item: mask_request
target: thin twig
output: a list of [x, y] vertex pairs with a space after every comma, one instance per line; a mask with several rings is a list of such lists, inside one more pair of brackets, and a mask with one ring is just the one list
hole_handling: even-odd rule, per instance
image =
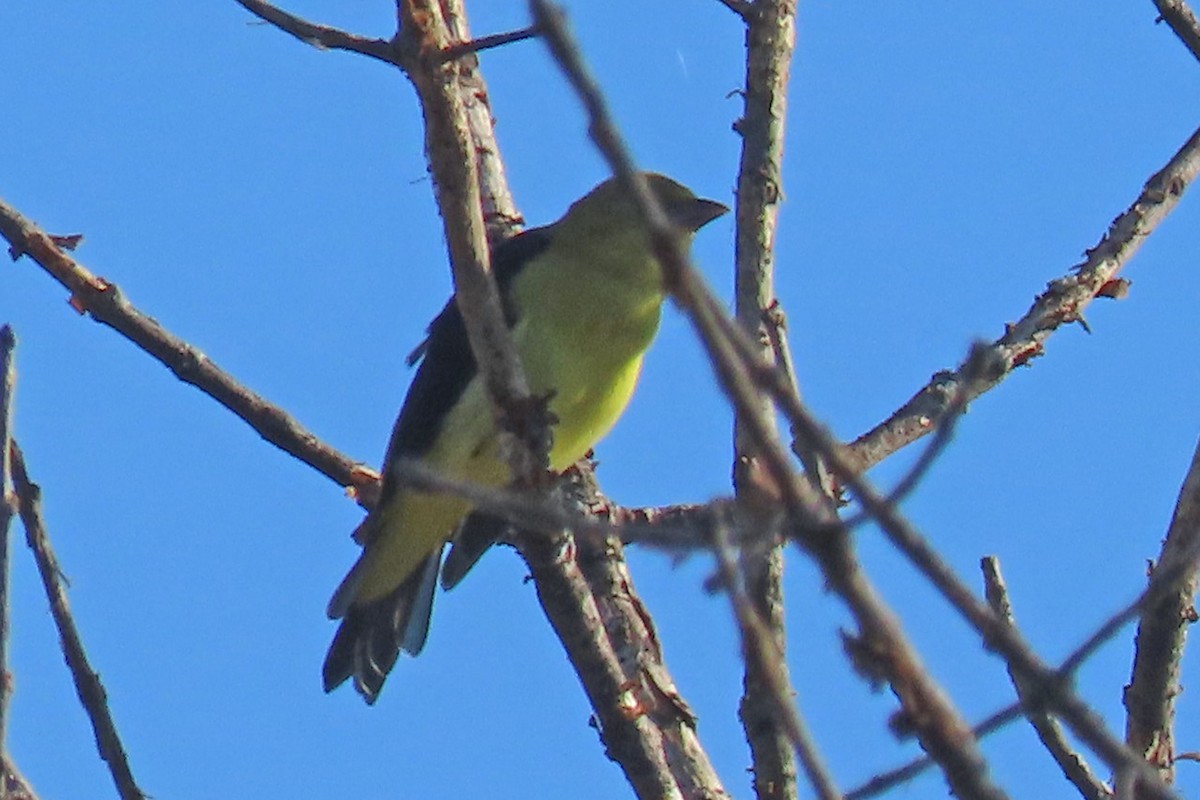
[[392, 41], [364, 37], [334, 28], [307, 21], [262, 0], [235, 0], [239, 5], [265, 21], [305, 43], [322, 50], [339, 50], [359, 53], [392, 64], [398, 64], [398, 58]]
[[403, 485], [424, 492], [453, 494], [468, 501], [473, 509], [504, 520], [519, 528], [553, 534], [565, 529], [577, 534], [603, 539], [612, 536], [624, 543], [638, 543], [671, 553], [686, 555], [711, 550], [711, 529], [718, 519], [732, 520], [735, 527], [743, 528], [744, 510], [730, 498], [719, 498], [704, 504], [687, 505], [664, 509], [629, 509], [605, 503], [589, 509], [590, 513], [578, 513], [543, 495], [515, 489], [481, 485], [439, 473], [417, 459], [400, 459], [393, 464], [395, 476]]
[[[1028, 686], [1019, 674], [1010, 668], [1009, 674], [1019, 697], [1027, 707], [1026, 716], [1041, 741], [1066, 777], [1086, 800], [1109, 800], [1112, 791], [1093, 772], [1082, 756], [1073, 749], [1056, 720], [1028, 698]], [[988, 602], [1007, 624], [1016, 626], [1010, 599], [997, 557], [990, 556], [982, 559], [981, 563]]]
[[267, 441], [313, 467], [342, 486], [357, 487], [362, 502], [369, 506], [377, 492], [377, 476], [363, 465], [350, 459], [319, 439], [281, 408], [269, 403], [221, 369], [199, 349], [171, 333], [154, 319], [132, 305], [115, 284], [93, 274], [63, 251], [51, 237], [0, 199], [0, 233], [10, 244], [14, 258], [26, 254], [71, 293], [70, 304], [79, 311], [86, 311], [94, 320], [112, 328], [166, 366], [182, 381], [200, 389], [247, 423]]
[[[898, 785], [906, 782], [937, 765], [936, 761], [927, 754], [915, 758], [900, 766], [874, 776], [862, 785], [846, 792], [844, 800], [862, 800], [879, 795]], [[982, 738], [1021, 717], [1022, 707], [1018, 701], [1003, 708], [972, 726], [971, 731], [978, 738]]]
[[[17, 510], [12, 478], [11, 460], [16, 377], [15, 362], [16, 337], [10, 325], [0, 326], [0, 758], [7, 753], [6, 737], [9, 702], [11, 697], [12, 682], [8, 667], [8, 650], [10, 638], [10, 608], [9, 597], [10, 575], [10, 523]], [[8, 792], [6, 786], [0, 785], [0, 798], [4, 798]]]
[[1150, 580], [1151, 589], [1158, 585], [1155, 599], [1143, 605], [1135, 642], [1135, 653], [1130, 683], [1126, 688], [1123, 699], [1127, 714], [1125, 739], [1128, 745], [1158, 767], [1165, 782], [1174, 783], [1175, 740], [1174, 727], [1176, 699], [1182, 691], [1180, 683], [1181, 664], [1189, 625], [1196, 620], [1195, 598], [1200, 577], [1197, 564], [1200, 553], [1200, 446], [1199, 442], [1178, 497], [1171, 522]]
[[601, 537], [618, 534], [621, 530], [607, 521], [570, 512], [559, 503], [539, 493], [487, 486], [441, 474], [419, 460], [401, 458], [392, 464], [395, 476], [406, 486], [419, 491], [451, 494], [468, 500], [474, 509], [506, 520], [515, 525], [537, 531], [554, 532], [566, 529]]
[[[916, 488], [951, 441], [958, 422], [966, 410], [966, 391], [955, 391], [950, 397], [945, 414], [938, 419], [934, 435], [908, 471], [887, 494], [885, 502], [890, 505], [898, 505]], [[985, 372], [986, 360], [991, 353], [983, 345], [975, 343], [964, 365], [965, 385], [969, 386]], [[845, 520], [846, 526], [854, 528], [869, 520], [870, 516], [863, 510]]]
[[954, 398], [965, 389], [967, 403], [999, 384], [1016, 368], [1043, 354], [1045, 340], [1064, 324], [1082, 322], [1084, 309], [1097, 297], [1111, 296], [1120, 280], [1117, 275], [1151, 233], [1174, 209], [1183, 193], [1200, 171], [1200, 132], [1199, 128], [1159, 172], [1151, 176], [1132, 205], [1112, 222], [1103, 238], [1086, 253], [1086, 259], [1064, 275], [1052, 281], [1018, 323], [1007, 325], [1005, 334], [990, 344], [988, 362], [996, 365], [995, 371], [970, 385], [965, 363], [953, 371], [941, 371], [888, 419], [843, 448], [845, 462], [857, 472], [862, 472], [913, 441], [932, 432]]
[[[798, 379], [787, 334], [787, 318], [780, 301], [776, 298], [764, 312], [764, 328], [770, 344], [774, 362], [797, 397], [801, 397]], [[818, 487], [822, 493], [836, 501], [836, 490], [820, 457], [812, 447], [797, 436], [797, 431], [793, 429], [790, 433], [792, 437], [791, 449], [800, 460], [810, 483]]]
[[[759, 363], [743, 333], [728, 316], [688, 261], [662, 211], [645, 184], [610, 117], [601, 92], [588, 73], [562, 19], [562, 12], [544, 0], [533, 0], [534, 13], [548, 46], [589, 113], [591, 136], [639, 210], [664, 273], [666, 285], [701, 337], [722, 387], [756, 441], [783, 504], [796, 522], [811, 530], [813, 520], [836, 526], [836, 517], [828, 501], [792, 471], [789, 458], [757, 404], [757, 388], [750, 375], [751, 366]], [[817, 559], [831, 587], [848, 603], [862, 631], [863, 651], [878, 657], [874, 667], [887, 679], [906, 710], [920, 742], [938, 758], [953, 792], [964, 798], [998, 798], [1006, 796], [987, 778], [986, 765], [964, 720], [934, 681], [903, 634], [901, 625], [859, 568], [844, 530], [826, 527], [805, 541], [806, 550]]]
[[535, 25], [520, 30], [488, 35], [472, 39], [468, 41], [449, 45], [440, 54], [440, 58], [445, 61], [450, 61], [468, 54], [474, 53], [533, 38], [540, 34]]
[[[1156, 571], [1149, 585], [1135, 600], [1112, 614], [1060, 662], [1053, 672], [1058, 683], [1066, 685], [1090, 656], [1127, 624], [1145, 610], [1152, 608], [1162, 595], [1183, 578], [1191, 567], [1188, 563], [1175, 562]], [[933, 765], [933, 761], [926, 756], [917, 759], [873, 778], [865, 784], [848, 792], [846, 800], [859, 800], [879, 794], [897, 784], [908, 780]], [[1024, 706], [1018, 702], [1001, 709], [971, 728], [978, 737], [986, 735], [1020, 716]], [[1029, 701], [1039, 707], [1046, 706], [1045, 688]]]
[[[748, 595], [743, 580], [743, 573], [730, 555], [730, 545], [723, 525], [718, 522], [713, 526], [713, 550], [723, 585], [729, 596], [741, 634], [748, 672], [752, 663], [756, 664], [755, 674], [762, 679], [762, 689], [770, 693], [769, 707], [777, 716], [778, 721], [791, 746], [799, 757], [809, 781], [817, 795], [824, 800], [842, 800], [843, 796], [827, 767], [807, 724], [797, 710], [793, 701], [794, 691], [785, 667], [784, 654], [777, 645], [777, 635], [758, 610], [756, 600]], [[774, 788], [759, 784], [760, 779], [756, 774], [756, 791], [759, 797], [781, 795], [795, 786]]]
[[719, 2], [744, 20], [748, 21], [750, 16], [754, 11], [755, 2], [751, 0], [716, 0]]
[[1200, 60], [1200, 21], [1184, 0], [1153, 0], [1162, 21], [1166, 21], [1187, 48], [1196, 58]]
[[122, 800], [145, 800], [146, 796], [137, 786], [130, 768], [127, 756], [108, 706], [106, 693], [98, 675], [91, 667], [78, 630], [70, 610], [61, 576], [61, 570], [51, 545], [42, 514], [40, 488], [29, 479], [21, 451], [14, 440], [11, 455], [15, 491], [28, 545], [33, 551], [59, 635], [65, 658], [78, 695], [91, 723], [100, 755], [106, 763]]
[[[1176, 797], [1149, 766], [1108, 731], [1102, 718], [1066, 686], [1060, 675], [1041, 661], [1018, 631], [1008, 626], [987, 606], [979, 601], [917, 530], [848, 463], [829, 433], [797, 402], [785, 396], [783, 387], [776, 387], [784, 407], [783, 412], [820, 447], [837, 479], [847, 486], [889, 539], [982, 636], [986, 644], [1000, 654], [1042, 697], [1044, 703], [1063, 717], [1077, 734], [1114, 770], [1129, 768], [1138, 771], [1149, 796], [1161, 798]], [[760, 376], [765, 382], [774, 379], [773, 373], [764, 370]]]

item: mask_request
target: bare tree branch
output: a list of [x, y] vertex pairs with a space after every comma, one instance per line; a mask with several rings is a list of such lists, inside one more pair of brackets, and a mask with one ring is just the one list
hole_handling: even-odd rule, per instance
[[[596, 723], [608, 755], [620, 764], [639, 798], [677, 797], [716, 800], [727, 796], [695, 733], [695, 717], [668, 672], [652, 620], [635, 591], [617, 536], [610, 531], [607, 536], [523, 536], [518, 543], [533, 575], [540, 600], [582, 680], [596, 714]], [[592, 516], [603, 514], [608, 505], [595, 483], [594, 471], [573, 469], [563, 490], [577, 509]]]
[[[1134, 601], [1110, 615], [1087, 638], [1062, 660], [1054, 670], [1060, 681], [1066, 683], [1083, 664], [1105, 643], [1113, 638], [1125, 625], [1154, 604], [1194, 568], [1193, 562], [1174, 560], [1169, 564], [1163, 564], [1153, 574], [1149, 585]], [[864, 785], [847, 792], [846, 800], [858, 800], [877, 795], [893, 786], [910, 779], [935, 763], [926, 756], [874, 777]], [[1022, 715], [1023, 704], [1018, 702], [995, 712], [972, 728], [976, 735], [982, 737]], [[1045, 704], [1045, 698], [1030, 692], [1031, 696], [1024, 706], [1031, 707]], [[1179, 754], [1174, 759], [1178, 761], [1195, 754]]]
[[[456, 60], [453, 70], [467, 127], [473, 146], [483, 217], [489, 243], [493, 245], [513, 235], [525, 221], [515, 204], [508, 186], [503, 159], [496, 139], [488, 92], [476, 55], [460, 53], [460, 48], [469, 47], [479, 40], [472, 39], [468, 28], [464, 0], [445, 0], [441, 3], [448, 45], [441, 52], [424, 54], [426, 58], [437, 60]], [[532, 26], [525, 31], [536, 32], [536, 27]]]
[[[391, 40], [370, 39], [304, 20], [262, 0], [234, 0], [245, 8], [282, 31], [320, 49], [336, 49], [360, 53], [401, 68], [411, 79], [423, 69], [436, 71], [435, 66], [457, 60], [481, 51], [537, 36], [536, 28], [530, 27], [517, 31], [491, 35], [472, 40], [466, 33], [465, 13], [459, 0], [442, 4], [434, 21], [444, 27], [445, 40], [439, 49], [420, 50], [426, 44], [398, 35]], [[487, 109], [487, 93], [478, 72], [476, 61], [458, 71], [460, 101], [467, 111], [465, 119], [473, 137], [483, 132], [483, 139], [475, 138], [475, 154], [478, 170], [482, 177], [478, 184], [483, 194], [482, 205], [490, 243], [509, 236], [521, 219], [507, 191], [498, 149], [485, 146], [488, 139], [492, 145], [490, 113]], [[398, 22], [402, 23], [406, 4], [398, 3]], [[426, 3], [416, 3], [416, 9], [437, 7]], [[494, 196], [488, 191], [493, 187], [502, 191]], [[481, 109], [486, 113], [482, 123], [477, 112]], [[474, 87], [481, 89], [477, 94], [470, 91]], [[429, 61], [424, 68], [420, 61]]]
[[[1029, 687], [1018, 673], [1010, 668], [1009, 673], [1019, 697], [1028, 708], [1026, 715], [1041, 741], [1066, 777], [1086, 800], [1109, 800], [1113, 793], [1092, 771], [1082, 756], [1071, 747], [1058, 723], [1035, 702], [1027, 700]], [[1008, 624], [1015, 627], [1015, 620], [1005, 582], [997, 558], [991, 556], [983, 558], [981, 563], [985, 584], [987, 600], [995, 612]]]
[[450, 45], [442, 52], [441, 57], [446, 60], [452, 60], [468, 54], [474, 53], [537, 37], [540, 33], [536, 28], [531, 26], [520, 30], [478, 37], [462, 43]]
[[115, 284], [93, 274], [64, 252], [54, 239], [0, 199], [0, 233], [10, 244], [13, 257], [27, 255], [70, 292], [73, 307], [115, 330], [169, 368], [182, 381], [197, 387], [245, 421], [267, 441], [313, 467], [342, 486], [357, 486], [369, 505], [376, 490], [374, 473], [321, 441], [286, 412], [245, 387], [221, 369], [197, 348], [169, 332], [159, 323], [133, 306]]
[[[775, 305], [773, 280], [775, 232], [782, 190], [782, 164], [790, 64], [795, 44], [795, 0], [759, 0], [743, 17], [746, 24], [746, 69], [743, 94], [746, 109], [734, 128], [743, 138], [736, 199], [735, 312], [738, 323], [756, 343], [759, 357], [770, 361], [774, 352], [765, 313]], [[773, 639], [773, 647], [758, 646], [757, 657], [747, 657], [739, 713], [751, 751], [754, 789], [759, 800], [794, 800], [798, 797], [795, 752], [799, 752], [813, 785], [823, 797], [837, 791], [818, 766], [811, 742], [806, 744], [794, 709], [786, 659], [785, 610], [782, 586], [784, 562], [781, 545], [745, 549], [739, 563], [744, 572], [745, 592]], [[733, 480], [736, 497], [743, 500], [761, 490], [753, 484], [760, 471], [758, 449], [752, 432], [742, 423], [740, 415], [735, 419]], [[775, 427], [770, 398], [760, 393], [756, 400], [763, 417]], [[812, 464], [813, 475], [820, 466]]]
[[748, 18], [754, 11], [756, 3], [751, 0], [716, 0], [743, 19]]
[[[16, 338], [11, 326], [5, 324], [0, 327], [0, 757], [6, 757], [7, 748], [6, 739], [9, 702], [11, 697], [12, 682], [8, 667], [8, 652], [10, 636], [10, 608], [9, 597], [10, 575], [10, 540], [9, 531], [11, 520], [17, 509], [11, 472], [11, 459], [16, 376], [15, 357]], [[0, 786], [0, 799], [7, 795], [7, 787]]]
[[[778, 722], [786, 739], [788, 761], [793, 751], [798, 754], [810, 784], [821, 800], [842, 800], [842, 795], [826, 765], [814, 738], [792, 699], [795, 693], [786, 670], [784, 655], [778, 644], [778, 631], [761, 615], [759, 599], [749, 596], [744, 583], [748, 570], [740, 569], [730, 554], [730, 545], [723, 525], [718, 521], [713, 527], [713, 548], [724, 588], [729, 593], [741, 634], [748, 679], [752, 671], [759, 684], [755, 690], [759, 695], [756, 700], [763, 703], [772, 723]], [[755, 760], [755, 789], [758, 797], [796, 796], [794, 765], [792, 774], [766, 772], [767, 765]], [[787, 785], [773, 786], [766, 782], [771, 778], [789, 781]], [[754, 735], [745, 721], [748, 738]]]
[[21, 772], [8, 754], [0, 754], [0, 778], [1, 783], [0, 796], [7, 800], [39, 800], [38, 796], [30, 783]]
[[407, 0], [399, 3], [400, 29], [397, 40], [403, 67], [419, 96], [425, 125], [425, 145], [450, 254], [455, 287], [455, 298], [463, 317], [473, 353], [494, 406], [494, 413], [500, 428], [514, 435], [514, 446], [502, 448], [515, 479], [527, 486], [544, 485], [549, 453], [548, 427], [531, 400], [529, 387], [504, 318], [498, 290], [490, 274], [490, 257], [483, 217], [474, 141], [457, 79], [458, 65], [425, 56], [443, 52], [453, 41], [438, 0]]
[[66, 659], [79, 697], [92, 725], [100, 755], [106, 763], [122, 800], [145, 800], [146, 796], [137, 786], [130, 768], [127, 756], [108, 706], [106, 693], [97, 673], [91, 667], [68, 604], [61, 577], [61, 570], [49, 541], [41, 510], [41, 489], [29, 479], [21, 451], [14, 440], [11, 452], [12, 470], [19, 511], [25, 529], [28, 545], [33, 551]]
[[19, 510], [12, 477], [13, 421], [15, 410], [15, 384], [16, 380], [15, 357], [16, 337], [11, 327], [6, 324], [0, 327], [0, 797], [4, 800], [38, 800], [36, 793], [18, 769], [7, 751], [7, 720], [13, 685], [12, 677], [8, 669], [8, 652], [10, 640], [10, 604], [9, 600], [11, 548], [9, 529], [12, 518]]
[[[937, 372], [931, 381], [886, 420], [848, 444], [837, 445], [848, 468], [861, 473], [911, 443], [937, 430], [940, 422], [957, 406], [966, 404], [998, 385], [1016, 369], [1042, 353], [1045, 339], [1065, 323], [1082, 321], [1081, 311], [1094, 299], [1119, 293], [1120, 279], [1116, 276], [1148, 236], [1175, 207], [1182, 194], [1200, 171], [1200, 132], [1199, 128], [1159, 172], [1151, 177], [1134, 203], [1113, 221], [1103, 239], [1087, 252], [1086, 260], [1052, 282], [1017, 323], [1006, 325], [1005, 336], [973, 350], [956, 370]], [[787, 381], [779, 381], [772, 391], [777, 397], [792, 392]], [[988, 374], [981, 374], [971, 363], [988, 365]]]
[[[1115, 770], [1133, 769], [1152, 798], [1176, 797], [1146, 763], [1109, 732], [1102, 719], [1065, 684], [1062, 676], [1039, 659], [1019, 632], [1007, 625], [988, 607], [977, 599], [917, 530], [864, 479], [845, 458], [828, 432], [814, 420], [798, 401], [787, 397], [783, 387], [775, 387], [786, 415], [820, 446], [835, 477], [846, 485], [891, 541], [983, 637], [988, 647], [1001, 654], [1007, 663], [1023, 676], [1042, 701], [1065, 719], [1077, 735]], [[779, 378], [773, 372], [762, 370], [761, 377], [765, 382]]]
[[1084, 323], [1083, 310], [1096, 298], [1119, 293], [1120, 280], [1117, 275], [1151, 233], [1175, 208], [1182, 194], [1200, 170], [1200, 130], [1196, 131], [1160, 171], [1151, 177], [1134, 203], [1112, 222], [1102, 240], [1086, 252], [1086, 259], [1067, 274], [1052, 281], [1018, 323], [1007, 325], [1005, 334], [988, 346], [997, 372], [982, 381], [969, 381], [965, 363], [952, 372], [940, 372], [891, 417], [844, 448], [846, 464], [861, 473], [913, 441], [933, 431], [938, 420], [945, 415], [953, 397], [966, 387], [968, 402], [994, 387], [1017, 367], [1025, 365], [1044, 352], [1044, 341], [1064, 323]]
[[[895, 506], [902, 502], [919, 484], [951, 441], [959, 419], [966, 411], [966, 392], [958, 391], [951, 394], [944, 415], [938, 419], [933, 437], [910, 468], [889, 492], [885, 500], [888, 505]], [[988, 370], [990, 353], [984, 345], [974, 343], [962, 368], [968, 385], [980, 380]], [[845, 520], [847, 526], [853, 528], [870, 519], [870, 515], [863, 510]]]
[[[1124, 693], [1124, 704], [1127, 712], [1126, 743], [1157, 767], [1165, 783], [1174, 783], [1174, 723], [1176, 698], [1182, 691], [1180, 684], [1181, 663], [1188, 627], [1198, 618], [1194, 604], [1200, 575], [1197, 570], [1200, 553], [1200, 446], [1199, 442], [1180, 492], [1169, 529], [1151, 577], [1151, 587], [1156, 589], [1155, 596], [1143, 605], [1137, 634], [1131, 680]], [[1173, 569], [1178, 575], [1170, 576], [1165, 573]]]
[[322, 50], [340, 50], [358, 53], [392, 64], [399, 64], [393, 42], [381, 39], [370, 39], [327, 26], [306, 21], [262, 0], [233, 0], [244, 8], [265, 21], [305, 43]]
[[[797, 397], [801, 396], [798, 380], [787, 335], [787, 318], [781, 303], [776, 298], [764, 312], [764, 329], [769, 340], [774, 362]], [[798, 437], [796, 430], [791, 430], [792, 443], [791, 448], [802, 464], [809, 481], [828, 497], [836, 500], [836, 489], [831, 482], [828, 472], [815, 449]]]
[[1184, 0], [1154, 0], [1154, 4], [1159, 11], [1161, 20], [1166, 21], [1192, 54], [1200, 60], [1200, 22]]

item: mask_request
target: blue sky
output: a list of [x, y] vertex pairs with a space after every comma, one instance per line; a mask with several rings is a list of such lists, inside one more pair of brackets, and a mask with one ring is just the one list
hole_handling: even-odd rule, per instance
[[[374, 709], [347, 690], [322, 695], [318, 670], [333, 629], [323, 605], [356, 553], [348, 535], [361, 514], [336, 485], [261, 441], [249, 428], [110, 331], [73, 314], [61, 289], [29, 262], [0, 266], [0, 315], [20, 336], [17, 428], [67, 576], [74, 610], [143, 788], [156, 797], [624, 797], [629, 789], [587, 725], [589, 707], [511, 551], [494, 551], [455, 592], [439, 595], [427, 651], [400, 664]], [[0, 196], [52, 232], [86, 234], [79, 260], [120, 286], [134, 303], [347, 454], [377, 464], [410, 376], [402, 362], [450, 291], [443, 240], [425, 169], [418, 106], [403, 76], [358, 56], [319, 52], [254, 21], [235, 4], [9, 3], [0, 8], [5, 135], [0, 138]], [[878, 4], [803, 2], [789, 116], [777, 281], [806, 398], [839, 436], [850, 440], [887, 416], [938, 370], [956, 365], [975, 337], [994, 338], [1089, 247], [1195, 128], [1200, 68], [1146, 3]], [[1200, 368], [1194, 349], [1200, 221], [1196, 198], [1188, 195], [1129, 267], [1130, 298], [1091, 306], [1091, 331], [1062, 329], [1041, 358], [971, 406], [952, 445], [904, 508], [972, 586], [983, 554], [1000, 556], [1023, 629], [1047, 659], [1059, 659], [1142, 588], [1196, 442]], [[714, 0], [588, 3], [566, 2], [574, 27], [640, 162], [727, 203], [736, 179], [743, 34], [735, 17]], [[629, 506], [701, 501], [728, 493], [730, 414], [686, 325], [670, 312], [627, 417], [597, 450], [604, 489]], [[629, 560], [683, 694], [700, 715], [699, 734], [732, 794], [749, 797], [746, 749], [735, 717], [740, 679], [736, 636], [727, 602], [700, 589], [713, 565], [702, 555], [675, 566], [658, 554], [633, 550]], [[526, 41], [482, 56], [512, 189], [530, 224], [549, 222], [607, 173], [586, 138], [582, 114], [540, 44]], [[103, 797], [110, 786], [68, 679], [32, 563], [21, 550], [13, 568], [11, 752], [45, 798]], [[849, 618], [802, 557], [791, 554], [787, 579], [791, 664], [800, 702], [841, 785], [850, 787], [916, 752], [883, 732], [893, 699], [867, 690], [841, 656], [837, 631]], [[859, 533], [861, 555], [936, 675], [972, 720], [1011, 701], [1003, 667], [871, 528]], [[1015, 797], [1071, 797], [1028, 729], [1016, 724], [984, 742], [999, 781]], [[1120, 732], [1132, 647], [1128, 628], [1082, 669], [1079, 690]], [[388, 2], [290, 3], [293, 12], [369, 35], [390, 36], [395, 13]], [[724, 297], [731, 291], [732, 223], [721, 219], [699, 235], [695, 258]], [[524, 3], [471, 5], [476, 35], [524, 26]], [[1178, 730], [1179, 749], [1200, 749], [1195, 699], [1184, 692]], [[903, 453], [871, 473], [883, 485], [901, 476], [914, 453]], [[942, 796], [940, 776], [917, 779], [905, 796]], [[1200, 767], [1180, 765], [1182, 793], [1200, 794]], [[1198, 672], [1194, 652], [1184, 663], [1184, 688]]]

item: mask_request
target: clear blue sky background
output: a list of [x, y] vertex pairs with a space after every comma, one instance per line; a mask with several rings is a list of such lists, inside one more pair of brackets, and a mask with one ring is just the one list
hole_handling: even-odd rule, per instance
[[[17, 430], [38, 481], [77, 617], [143, 788], [155, 797], [621, 798], [630, 792], [587, 724], [589, 708], [513, 552], [494, 551], [459, 590], [439, 596], [426, 653], [400, 663], [375, 709], [347, 690], [322, 695], [318, 669], [334, 627], [322, 614], [328, 595], [356, 555], [348, 536], [361, 514], [336, 485], [260, 440], [248, 427], [110, 331], [73, 314], [63, 291], [30, 262], [0, 265], [0, 314], [20, 335]], [[53, 232], [87, 234], [80, 260], [122, 287], [133, 302], [344, 452], [376, 465], [410, 377], [402, 362], [450, 291], [442, 234], [425, 171], [419, 110], [402, 75], [359, 56], [319, 52], [254, 21], [234, 3], [52, 3], [11, 0], [0, 8], [3, 135], [0, 139], [0, 195]], [[887, 416], [937, 370], [955, 365], [976, 337], [996, 338], [1049, 280], [1067, 271], [1199, 124], [1200, 69], [1145, 3], [802, 3], [789, 120], [777, 278], [806, 397], [842, 438], [853, 438]], [[1000, 555], [1023, 628], [1047, 659], [1059, 659], [1142, 587], [1196, 441], [1200, 375], [1195, 344], [1200, 208], [1190, 195], [1130, 265], [1131, 297], [1091, 307], [1092, 335], [1075, 326], [1053, 336], [1046, 355], [973, 405], [954, 443], [905, 509], [973, 586], [980, 555]], [[738, 20], [714, 0], [591, 3], [567, 2], [575, 28], [640, 161], [730, 203], [737, 165], [743, 37]], [[669, 313], [629, 413], [598, 451], [606, 491], [629, 505], [701, 501], [728, 493], [730, 413], [684, 323]], [[548, 222], [605, 175], [576, 104], [539, 43], [527, 41], [482, 56], [515, 198], [532, 224]], [[13, 578], [11, 752], [47, 799], [106, 797], [111, 789], [66, 672], [31, 560], [18, 549]], [[741, 672], [728, 604], [701, 591], [707, 556], [680, 565], [636, 549], [629, 558], [683, 694], [700, 714], [699, 734], [734, 796], [749, 797], [746, 748], [735, 716]], [[917, 752], [882, 732], [894, 700], [865, 688], [841, 655], [837, 631], [849, 618], [802, 557], [792, 555], [787, 579], [791, 663], [800, 701], [842, 786], [851, 786]], [[938, 677], [972, 720], [1011, 701], [1003, 667], [872, 529], [859, 535], [862, 555]], [[1016, 797], [1073, 797], [1026, 727], [1017, 724], [985, 741], [999, 780]], [[1132, 647], [1128, 628], [1083, 669], [1079, 688], [1119, 731]], [[288, 4], [291, 11], [372, 36], [390, 36], [394, 11], [384, 0]], [[731, 290], [732, 224], [723, 219], [700, 234], [695, 257], [724, 296]], [[523, 3], [471, 3], [476, 35], [524, 26]], [[1200, 749], [1194, 651], [1185, 663], [1179, 748]], [[900, 796], [944, 796], [938, 776], [919, 779]], [[1200, 796], [1200, 766], [1180, 765], [1183, 793]], [[872, 473], [886, 485], [912, 461], [908, 452]]]

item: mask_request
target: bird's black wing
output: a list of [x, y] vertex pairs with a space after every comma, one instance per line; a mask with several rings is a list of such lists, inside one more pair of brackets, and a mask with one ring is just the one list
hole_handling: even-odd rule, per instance
[[[437, 439], [446, 412], [457, 402], [478, 370], [458, 304], [452, 297], [428, 327], [428, 338], [414, 353], [421, 353], [421, 362], [398, 416], [387, 451], [389, 460], [398, 456], [419, 457], [428, 450]], [[550, 237], [548, 228], [534, 228], [520, 233], [498, 245], [492, 255], [492, 266], [502, 298], [521, 269], [549, 247]], [[395, 490], [394, 482], [385, 473], [382, 499], [384, 503]], [[516, 310], [506, 301], [504, 312], [510, 329], [516, 322]]]
[[[428, 557], [425, 566], [406, 578], [394, 591], [378, 600], [362, 605], [349, 604], [342, 615], [342, 621], [323, 666], [323, 684], [327, 693], [352, 676], [356, 688], [370, 704], [374, 702], [401, 649], [414, 655], [422, 649], [428, 630], [441, 548]], [[385, 461], [380, 506], [392, 500], [401, 485], [387, 467], [392, 460], [402, 457], [420, 458], [436, 442], [447, 411], [457, 403], [477, 371], [463, 319], [453, 297], [429, 326], [427, 340], [416, 352], [422, 359], [401, 409], [390, 440]], [[545, 227], [526, 231], [500, 244], [492, 255], [492, 265], [502, 298], [521, 269], [546, 249], [551, 239]], [[509, 327], [516, 323], [515, 308], [508, 302], [504, 308]], [[352, 581], [361, 559], [346, 581]], [[364, 542], [369, 547], [370, 529]]]

